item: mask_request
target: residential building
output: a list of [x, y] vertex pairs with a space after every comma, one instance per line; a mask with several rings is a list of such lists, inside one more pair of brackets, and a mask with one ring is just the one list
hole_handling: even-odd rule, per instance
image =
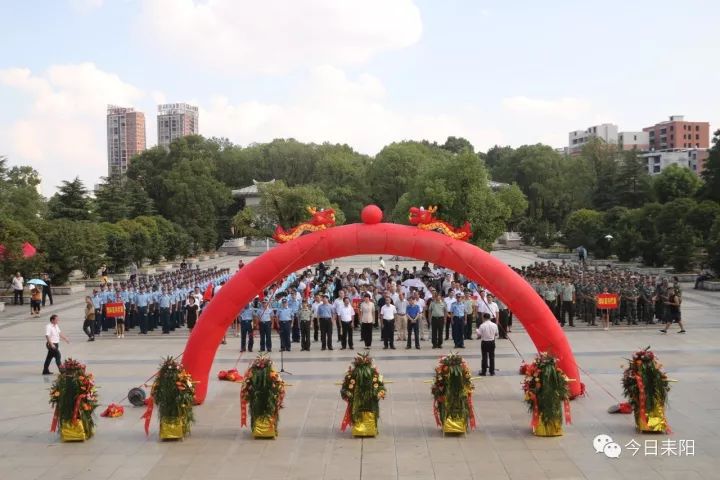
[[185, 103], [159, 104], [158, 109], [157, 123], [158, 127], [158, 145], [168, 148], [171, 142], [178, 138], [199, 133], [198, 125], [199, 115], [197, 106], [193, 106]]
[[146, 149], [145, 117], [143, 112], [137, 112], [130, 108], [108, 105], [106, 118], [107, 126], [108, 175], [125, 174], [132, 158]]
[[618, 137], [618, 143], [623, 150], [630, 150], [645, 151], [649, 150], [649, 136], [648, 132], [632, 132], [628, 131], [626, 132], [619, 132]]
[[648, 141], [650, 150], [662, 150], [685, 149], [691, 148], [698, 149], [705, 149], [709, 148], [710, 135], [708, 122], [695, 122], [685, 121], [684, 116], [680, 115], [674, 115], [669, 117], [668, 121], [661, 122], [649, 127], [644, 128], [643, 131], [648, 132]]
[[584, 145], [594, 138], [598, 138], [609, 144], [618, 144], [618, 126], [614, 124], [605, 123], [603, 124], [589, 127], [585, 130], [577, 130], [569, 133], [568, 144], [570, 154], [575, 154], [579, 153]]
[[648, 173], [651, 175], [656, 175], [669, 166], [673, 164], [689, 169], [699, 175], [703, 168], [705, 160], [709, 153], [707, 149], [674, 149], [672, 150], [652, 151], [639, 155], [640, 158], [644, 158], [647, 162]]

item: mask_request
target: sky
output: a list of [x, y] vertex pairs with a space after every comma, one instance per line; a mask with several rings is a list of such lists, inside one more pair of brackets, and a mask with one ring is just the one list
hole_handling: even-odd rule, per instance
[[716, 60], [720, 44], [720, 1], [683, 0], [577, 2], [553, 0], [267, 0], [0, 0], [0, 153], [13, 165], [31, 165], [42, 175], [42, 191], [49, 196], [61, 182], [79, 175], [90, 188], [107, 172], [105, 117], [107, 104], [133, 107], [146, 114], [147, 147], [157, 144], [156, 119], [157, 103], [187, 102], [200, 106], [199, 132], [206, 137], [224, 137], [241, 146], [286, 137], [308, 142], [346, 143], [362, 153], [373, 155], [389, 142], [413, 139], [443, 142], [450, 135], [467, 137], [482, 152], [495, 145], [517, 146], [541, 142], [557, 147], [566, 146], [568, 132], [604, 122], [618, 123], [621, 131], [642, 129], [676, 114], [720, 128], [720, 97], [713, 91], [720, 82], [720, 65]]

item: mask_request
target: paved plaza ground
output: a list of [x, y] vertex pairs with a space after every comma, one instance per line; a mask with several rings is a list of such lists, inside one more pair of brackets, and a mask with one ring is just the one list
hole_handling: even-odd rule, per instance
[[[604, 331], [599, 328], [566, 328], [589, 394], [572, 402], [573, 423], [560, 438], [536, 438], [529, 431], [530, 416], [523, 401], [517, 368], [522, 360], [509, 341], [499, 339], [497, 350], [498, 375], [476, 381], [475, 400], [478, 428], [463, 437], [444, 437], [434, 423], [429, 383], [439, 352], [424, 341], [421, 350], [382, 351], [377, 334], [371, 353], [389, 383], [387, 397], [381, 404], [380, 432], [377, 438], [356, 439], [338, 430], [345, 407], [339, 396], [339, 382], [353, 355], [347, 351], [321, 352], [318, 343], [308, 352], [293, 351], [285, 356], [285, 366], [292, 374], [276, 440], [253, 440], [247, 428], [240, 429], [239, 384], [216, 381], [217, 371], [235, 366], [243, 372], [251, 356], [239, 353], [239, 339], [231, 338], [220, 348], [213, 366], [207, 401], [195, 410], [197, 421], [188, 440], [176, 443], [159, 443], [155, 418], [149, 438], [143, 432], [140, 409], [125, 403], [125, 415], [117, 419], [98, 418], [97, 435], [85, 444], [63, 444], [49, 430], [51, 415], [47, 393], [53, 378], [40, 375], [45, 354], [43, 330], [50, 313], [59, 313], [61, 326], [73, 343], [60, 345], [63, 356], [79, 359], [95, 374], [102, 405], [122, 400], [130, 388], [143, 383], [154, 371], [162, 356], [180, 354], [188, 336], [184, 330], [168, 336], [128, 334], [124, 340], [107, 335], [89, 344], [81, 330], [83, 295], [59, 297], [55, 305], [44, 310], [41, 319], [30, 319], [28, 307], [9, 307], [0, 314], [0, 480], [47, 478], [104, 480], [169, 479], [346, 479], [569, 479], [717, 479], [720, 475], [720, 318], [720, 292], [698, 292], [685, 285], [683, 311], [688, 333], [663, 335], [651, 327], [625, 327]], [[635, 432], [632, 415], [609, 415], [606, 409], [621, 398], [621, 368], [632, 351], [651, 345], [674, 380], [666, 416], [674, 432], [669, 436], [644, 436]], [[594, 451], [592, 441], [597, 434], [608, 434], [624, 448], [621, 457], [614, 460]], [[525, 359], [531, 359], [535, 348], [517, 322], [510, 337]], [[665, 439], [670, 447], [688, 439], [694, 441], [694, 455], [660, 455]], [[520, 266], [537, 260], [527, 252], [502, 251], [495, 254], [505, 262]], [[463, 352], [474, 370], [480, 369], [479, 341], [470, 341]], [[337, 260], [339, 265], [360, 267], [370, 265], [369, 257]], [[235, 267], [238, 257], [225, 257], [205, 263]], [[634, 440], [642, 446], [635, 456], [625, 445]], [[644, 451], [657, 440], [657, 456]], [[279, 365], [280, 353], [273, 352], [273, 358]]]

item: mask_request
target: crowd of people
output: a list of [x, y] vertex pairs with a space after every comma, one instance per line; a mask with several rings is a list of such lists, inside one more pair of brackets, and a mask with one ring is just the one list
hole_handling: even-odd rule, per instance
[[[194, 327], [203, 304], [209, 301], [230, 277], [230, 270], [213, 267], [203, 270], [182, 268], [177, 271], [152, 275], [131, 276], [130, 280], [116, 284], [105, 284], [93, 290], [92, 295], [86, 297], [84, 329], [89, 341], [94, 341], [95, 337], [110, 332], [119, 338], [124, 338], [126, 331], [138, 328], [138, 334], [145, 335], [157, 329], [161, 330], [163, 334], [168, 334], [178, 328], [185, 326], [191, 331]], [[121, 309], [107, 308], [111, 305], [122, 305]]]
[[[607, 268], [588, 269], [583, 263], [550, 262], [537, 263], [515, 270], [527, 280], [544, 300], [562, 326], [568, 325], [573, 328], [577, 320], [592, 326], [600, 325], [606, 330], [623, 322], [629, 325], [651, 324], [660, 324], [665, 326], [661, 331], [666, 334], [671, 323], [678, 323], [680, 329], [678, 333], [685, 333], [681, 315], [682, 291], [677, 276], [670, 281], [665, 277], [642, 274], [625, 269]], [[597, 294], [616, 294], [619, 308], [607, 309], [598, 308], [596, 300]]]

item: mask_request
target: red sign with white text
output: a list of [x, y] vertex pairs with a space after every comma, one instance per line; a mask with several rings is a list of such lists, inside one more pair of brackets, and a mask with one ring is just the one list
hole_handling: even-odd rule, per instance
[[596, 304], [598, 309], [617, 309], [619, 305], [618, 296], [617, 294], [604, 293], [596, 295]]

